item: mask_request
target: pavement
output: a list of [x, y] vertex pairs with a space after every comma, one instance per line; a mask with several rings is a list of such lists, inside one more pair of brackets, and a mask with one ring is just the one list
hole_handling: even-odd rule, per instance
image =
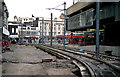
[[[76, 77], [72, 72], [71, 70], [75, 68], [75, 66], [71, 64], [71, 62], [70, 61], [57, 59], [56, 57], [49, 54], [45, 52], [44, 52], [41, 50], [29, 45], [30, 46], [20, 45], [11, 45], [10, 48], [10, 50], [6, 50], [2, 55], [4, 61], [2, 65], [2, 74], [5, 75], [71, 75], [75, 77]], [[51, 59], [54, 61], [50, 62], [42, 62], [43, 59]]]
[[0, 77], [2, 76], [2, 63], [1, 65], [2, 58], [2, 54], [1, 50], [2, 52], [2, 47], [0, 45]]
[[2, 76], [2, 65], [0, 63], [0, 77]]
[[54, 59], [55, 61], [55, 57], [50, 55], [47, 55], [49, 54], [42, 51], [39, 51], [41, 50], [34, 48], [36, 47], [28, 46], [22, 46], [19, 48], [18, 49], [19, 45], [18, 47], [16, 46], [12, 48], [11, 46], [11, 51], [9, 51], [5, 53], [1, 56], [4, 56], [2, 57], [10, 61], [14, 61], [18, 62], [16, 61], [21, 62], [42, 62], [42, 59], [49, 58], [47, 59], [51, 58], [49, 59]]

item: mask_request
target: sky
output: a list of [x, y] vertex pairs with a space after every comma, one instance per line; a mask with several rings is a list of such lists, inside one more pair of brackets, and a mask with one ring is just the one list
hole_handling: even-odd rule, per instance
[[[60, 14], [64, 12], [63, 11], [55, 10], [48, 10], [45, 8], [54, 8], [57, 6], [58, 6], [60, 7], [58, 7], [56, 8], [61, 9], [64, 9], [64, 7], [62, 4], [65, 2], [66, 2], [66, 8], [70, 7], [73, 3], [73, 0], [4, 0], [7, 6], [9, 14], [9, 18], [8, 19], [9, 21], [13, 21], [14, 19], [15, 14], [17, 17], [32, 17], [32, 13], [35, 17], [41, 17], [50, 18], [50, 14], [52, 11], [53, 15], [53, 18], [57, 17], [58, 19], [60, 15]], [[60, 6], [59, 6], [59, 4], [60, 5], [62, 6]]]

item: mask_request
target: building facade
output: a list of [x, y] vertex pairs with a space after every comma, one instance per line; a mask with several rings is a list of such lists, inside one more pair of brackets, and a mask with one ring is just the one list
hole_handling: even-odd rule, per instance
[[[14, 21], [9, 21], [8, 29], [9, 29], [10, 34], [10, 38], [14, 38], [18, 40], [23, 39], [25, 41], [30, 43], [30, 42], [34, 43], [36, 40], [38, 44], [39, 40], [46, 37], [47, 39], [51, 34], [51, 20], [49, 19], [45, 19], [43, 20], [39, 18], [30, 17], [32, 18], [26, 17], [19, 17], [15, 16], [14, 19]], [[53, 28], [52, 32], [53, 30], [53, 36], [62, 35], [64, 34], [64, 21], [60, 20], [53, 20], [53, 25], [52, 30]]]
[[24, 42], [28, 42], [27, 43], [31, 41], [29, 40], [34, 40], [39, 38], [39, 36], [38, 32], [39, 32], [38, 26], [34, 26], [34, 21], [33, 23], [34, 19], [33, 18], [25, 17], [20, 17], [14, 16], [14, 21], [9, 21], [9, 25], [8, 26], [10, 34], [10, 38], [12, 39], [16, 39], [19, 43], [22, 39]]
[[[86, 32], [84, 31], [89, 32], [91, 29], [93, 33], [94, 32], [95, 35], [96, 25], [96, 3], [92, 2], [79, 2], [74, 5], [67, 9], [67, 13], [68, 17], [69, 17], [68, 22], [67, 30], [74, 31], [82, 31]], [[101, 35], [103, 31], [104, 33], [102, 42], [104, 39], [104, 43], [107, 45], [110, 45], [110, 43], [114, 43], [112, 44], [115, 45], [120, 45], [119, 42], [120, 44], [120, 40], [118, 39], [120, 39], [117, 35], [117, 33], [119, 30], [118, 31], [119, 27], [118, 29], [120, 22], [120, 15], [119, 17], [120, 9], [120, 2], [111, 2], [109, 3], [104, 2], [100, 3], [100, 29]], [[114, 35], [114, 37], [112, 36], [110, 35]], [[79, 7], [77, 8], [74, 7]]]
[[7, 46], [7, 44], [9, 33], [7, 29], [7, 24], [8, 16], [9, 16], [7, 7], [4, 1], [5, 0], [0, 0], [0, 77], [2, 74], [2, 64], [1, 66], [2, 58], [2, 50], [5, 49], [3, 48]]
[[9, 35], [9, 33], [7, 29], [8, 19], [9, 15], [7, 7], [4, 1], [5, 0], [0, 0], [0, 45], [3, 45], [1, 44], [2, 40], [5, 41], [3, 40], [8, 40], [8, 38], [7, 38]]
[[8, 30], [10, 34], [9, 38], [12, 40], [12, 39], [16, 39], [18, 42], [19, 38], [19, 34], [18, 29], [20, 28], [20, 24], [18, 22], [14, 21], [9, 21], [8, 24]]
[[[120, 53], [119, 50], [120, 42], [120, 37], [118, 35], [119, 31], [120, 19], [120, 1], [118, 2], [100, 2], [100, 8], [99, 12], [100, 14], [100, 18], [99, 35], [99, 39], [100, 39], [99, 43], [102, 45], [104, 45], [104, 51], [103, 48], [100, 48], [101, 53], [102, 52], [107, 51], [113, 51], [112, 53], [113, 55], [117, 55], [117, 57]], [[94, 2], [78, 2], [76, 3], [67, 9], [67, 16], [69, 17], [67, 21], [67, 30], [72, 31], [80, 31], [85, 32], [86, 36], [85, 34], [85, 42], [86, 42], [92, 45], [95, 45], [96, 41], [96, 3]], [[113, 47], [116, 49], [111, 49]], [[117, 48], [118, 46], [119, 48]]]
[[[43, 23], [44, 21], [43, 25], [43, 29], [42, 27], [42, 20], [39, 20], [38, 23], [38, 25], [40, 29], [40, 37], [42, 37], [42, 28], [43, 30], [43, 36], [49, 37], [51, 34], [51, 20], [44, 20]], [[53, 36], [62, 35], [64, 34], [64, 21], [58, 20], [60, 21], [56, 20], [53, 20], [53, 24], [52, 29], [53, 33], [52, 31], [53, 35]]]

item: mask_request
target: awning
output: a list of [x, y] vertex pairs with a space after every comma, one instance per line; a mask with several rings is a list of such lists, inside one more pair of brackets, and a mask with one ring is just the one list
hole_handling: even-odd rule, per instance
[[8, 35], [9, 35], [9, 31], [3, 27], [3, 34]]

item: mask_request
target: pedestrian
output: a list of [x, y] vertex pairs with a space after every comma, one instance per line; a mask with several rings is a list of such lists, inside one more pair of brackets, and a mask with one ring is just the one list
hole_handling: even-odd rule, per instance
[[58, 43], [61, 43], [61, 39], [58, 39]]

